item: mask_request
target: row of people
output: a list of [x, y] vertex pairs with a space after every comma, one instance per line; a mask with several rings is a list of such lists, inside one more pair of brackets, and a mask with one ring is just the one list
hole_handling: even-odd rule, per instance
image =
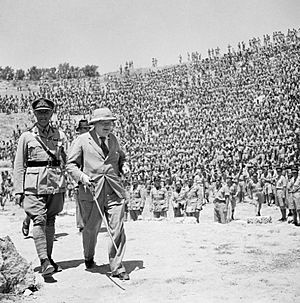
[[[75, 114], [89, 119], [95, 107], [106, 106], [112, 107], [119, 117], [115, 129], [116, 134], [122, 139], [132, 171], [143, 181], [152, 181], [158, 173], [167, 179], [169, 175], [177, 175], [181, 178], [188, 174], [193, 175], [197, 169], [204, 167], [208, 171], [226, 169], [237, 170], [241, 162], [259, 166], [280, 164], [289, 165], [299, 161], [299, 72], [298, 68], [299, 54], [299, 38], [294, 34], [292, 39], [281, 39], [274, 43], [268, 43], [256, 48], [250, 47], [237, 52], [231, 52], [222, 56], [204, 59], [147, 72], [123, 77], [111, 75], [105, 78], [73, 80], [49, 83], [41, 83], [40, 92], [33, 92], [27, 96], [5, 96], [0, 98], [1, 106], [10, 108], [15, 106], [16, 110], [30, 111], [30, 102], [39, 95], [47, 95], [57, 103], [57, 119], [54, 123], [64, 130], [69, 142], [74, 140], [76, 124]], [[15, 152], [15, 142], [11, 142], [12, 146], [11, 150]]]

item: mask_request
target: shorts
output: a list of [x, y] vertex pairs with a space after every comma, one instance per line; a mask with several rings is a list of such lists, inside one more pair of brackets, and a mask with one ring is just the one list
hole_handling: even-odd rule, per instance
[[263, 204], [264, 200], [264, 196], [263, 192], [257, 192], [253, 193], [253, 198], [256, 204]]
[[286, 207], [285, 198], [284, 191], [282, 190], [276, 190], [275, 201], [277, 206], [282, 207]]
[[298, 193], [293, 193], [293, 197], [294, 209], [299, 210], [300, 210], [300, 192], [296, 192]]
[[293, 200], [293, 194], [291, 193], [287, 193], [286, 201], [288, 209], [292, 210], [296, 209], [295, 208]]

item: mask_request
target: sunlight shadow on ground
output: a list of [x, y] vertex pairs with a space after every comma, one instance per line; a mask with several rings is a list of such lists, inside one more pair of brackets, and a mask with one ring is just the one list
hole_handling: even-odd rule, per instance
[[55, 240], [56, 240], [61, 237], [64, 237], [70, 235], [67, 233], [56, 233], [55, 236]]
[[[78, 259], [80, 260], [75, 260], [65, 261], [57, 262], [58, 265], [61, 266], [63, 270], [72, 268], [76, 268], [77, 267], [83, 263], [84, 263], [84, 260], [82, 259]], [[34, 268], [34, 272], [38, 272], [40, 270], [40, 266]]]
[[[126, 272], [129, 274], [136, 269], [144, 269], [143, 262], [142, 260], [132, 260], [128, 261], [124, 261], [123, 264], [126, 269]], [[106, 275], [110, 273], [110, 268], [109, 264], [103, 264], [101, 265], [93, 267], [95, 268], [89, 269], [88, 270], [88, 271], [94, 273], [104, 274]]]

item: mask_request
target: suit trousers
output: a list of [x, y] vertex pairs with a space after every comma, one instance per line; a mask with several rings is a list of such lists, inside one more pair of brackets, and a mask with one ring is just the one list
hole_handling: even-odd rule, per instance
[[[108, 249], [108, 253], [110, 266], [112, 274], [118, 274], [126, 271], [122, 263], [125, 251], [126, 237], [124, 229], [124, 212], [125, 204], [123, 199], [119, 198], [110, 186], [107, 181], [105, 181], [101, 192], [97, 200], [99, 206], [108, 223], [109, 228], [118, 250], [117, 252], [111, 240], [109, 240]], [[84, 227], [82, 233], [84, 257], [87, 260], [93, 259], [95, 254], [95, 249], [97, 242], [97, 238], [102, 222], [102, 218], [96, 204], [95, 200], [90, 201], [80, 199], [79, 201]]]

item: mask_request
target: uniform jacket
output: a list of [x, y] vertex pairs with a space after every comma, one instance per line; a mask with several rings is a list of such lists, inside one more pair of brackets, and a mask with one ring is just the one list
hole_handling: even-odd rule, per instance
[[139, 210], [144, 207], [145, 203], [145, 198], [143, 194], [142, 189], [139, 185], [137, 188], [131, 190], [129, 199], [128, 208], [130, 210]]
[[169, 207], [168, 194], [168, 192], [166, 188], [162, 188], [158, 189], [154, 187], [153, 187], [150, 192], [150, 199], [151, 197], [150, 204], [150, 211], [159, 212], [163, 211], [167, 211]]
[[202, 210], [203, 198], [203, 188], [202, 186], [194, 185], [191, 188], [187, 189], [184, 195], [186, 202], [185, 207], [185, 211], [189, 213], [195, 212], [197, 210]]
[[[126, 197], [126, 192], [121, 183], [121, 169], [126, 160], [125, 154], [121, 149], [118, 141], [114, 134], [110, 133], [108, 137], [108, 144], [109, 152], [106, 159], [103, 152], [97, 135], [94, 129], [93, 129], [88, 132], [78, 136], [73, 142], [69, 152], [66, 167], [68, 172], [73, 178], [75, 182], [80, 183], [80, 179], [82, 172], [87, 175], [92, 179], [96, 180], [96, 190], [95, 194], [97, 199], [103, 187], [104, 182], [108, 182], [111, 187], [120, 198], [125, 199]], [[79, 199], [86, 200], [93, 200], [92, 192], [81, 184], [79, 186]]]
[[172, 196], [171, 197], [171, 201], [174, 208], [177, 208], [185, 205], [185, 201], [183, 189], [180, 189], [182, 190], [178, 193], [177, 191], [174, 191]]
[[[50, 125], [44, 133], [40, 128], [35, 125], [32, 129], [23, 133], [20, 137], [18, 143], [16, 155], [14, 163], [14, 185], [16, 194], [36, 194], [34, 195], [51, 194], [65, 192], [65, 166], [67, 143], [66, 135], [59, 129]], [[55, 155], [57, 159], [61, 161], [61, 165], [52, 167], [52, 166], [27, 167], [27, 161], [49, 161], [54, 160], [46, 152], [40, 143], [36, 140], [35, 136], [38, 136], [49, 149], [51, 153]]]

